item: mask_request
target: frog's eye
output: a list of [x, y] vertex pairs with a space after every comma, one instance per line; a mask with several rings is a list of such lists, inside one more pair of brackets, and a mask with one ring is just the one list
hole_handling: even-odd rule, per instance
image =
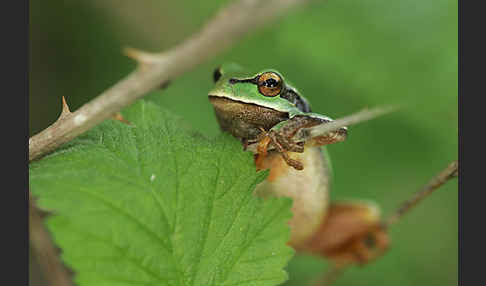
[[221, 68], [219, 67], [215, 69], [213, 73], [213, 79], [215, 83], [220, 79], [222, 75]]
[[259, 92], [263, 95], [269, 97], [274, 97], [278, 95], [279, 95], [282, 90], [283, 82], [281, 78], [277, 73], [271, 72], [265, 72], [258, 77], [257, 82]]

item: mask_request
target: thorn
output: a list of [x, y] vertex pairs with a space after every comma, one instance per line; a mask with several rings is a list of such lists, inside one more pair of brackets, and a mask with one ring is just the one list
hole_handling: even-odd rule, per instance
[[125, 47], [122, 49], [122, 53], [126, 56], [130, 58], [140, 62], [142, 57], [143, 57], [143, 52], [137, 49], [129, 47]]
[[64, 96], [62, 96], [62, 109], [61, 114], [58, 119], [59, 120], [64, 118], [72, 114], [71, 112]]
[[171, 82], [170, 80], [165, 80], [167, 81], [162, 82], [159, 87], [160, 90], [164, 90], [165, 89], [169, 86]]
[[117, 120], [128, 125], [132, 125], [130, 124], [132, 123], [123, 118], [122, 114], [119, 112], [115, 113], [111, 118], [114, 120]]
[[154, 53], [145, 52], [141, 50], [129, 47], [125, 47], [124, 49], [123, 47], [123, 54], [124, 54], [128, 57], [133, 59], [138, 62], [138, 64], [142, 67], [144, 67], [154, 63], [163, 61], [164, 58]]
[[68, 105], [67, 104], [66, 100], [64, 96], [62, 96], [62, 106], [63, 104], [62, 111], [64, 113], [70, 113], [70, 110]]

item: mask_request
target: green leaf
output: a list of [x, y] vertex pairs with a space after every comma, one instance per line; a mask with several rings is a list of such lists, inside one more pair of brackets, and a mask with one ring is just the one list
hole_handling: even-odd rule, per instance
[[132, 125], [108, 120], [53, 154], [30, 165], [30, 186], [39, 207], [55, 213], [46, 222], [58, 245], [63, 249], [62, 260], [76, 272], [75, 282], [79, 285], [276, 285], [288, 279], [284, 268], [294, 252], [286, 243], [290, 237], [287, 222], [291, 216], [289, 199], [275, 199], [263, 201], [252, 194], [254, 187], [265, 178], [266, 172], [256, 172], [251, 153], [241, 151], [241, 144], [226, 134], [211, 140], [189, 131], [172, 115], [153, 104], [140, 101], [124, 112], [124, 116]]

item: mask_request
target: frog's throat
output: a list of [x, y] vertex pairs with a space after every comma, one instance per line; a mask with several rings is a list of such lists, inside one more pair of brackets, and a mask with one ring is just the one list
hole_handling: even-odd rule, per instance
[[280, 111], [267, 107], [261, 106], [257, 104], [253, 104], [217, 96], [216, 97], [210, 96], [209, 99], [214, 108], [219, 125], [222, 130], [230, 133], [235, 137], [241, 139], [256, 139], [261, 132], [260, 128], [267, 130], [269, 130], [278, 123], [289, 119], [289, 113]]

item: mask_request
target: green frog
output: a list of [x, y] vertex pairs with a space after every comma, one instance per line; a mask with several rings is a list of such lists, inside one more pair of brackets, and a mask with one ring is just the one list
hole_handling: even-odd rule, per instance
[[[256, 170], [270, 169], [270, 173], [266, 180], [256, 187], [255, 194], [262, 197], [275, 196], [285, 196], [293, 199], [293, 216], [289, 223], [292, 232], [289, 244], [297, 250], [335, 258], [340, 261], [356, 259], [356, 237], [362, 235], [363, 229], [373, 229], [379, 220], [378, 208], [373, 203], [363, 202], [347, 202], [330, 204], [329, 197], [331, 179], [331, 166], [325, 145], [344, 141], [347, 136], [347, 128], [343, 127], [323, 135], [312, 138], [296, 136], [302, 130], [333, 121], [329, 117], [312, 112], [309, 101], [276, 70], [269, 69], [254, 73], [247, 72], [238, 65], [230, 63], [221, 66], [214, 71], [213, 76], [215, 86], [209, 93], [209, 99], [214, 108], [215, 114], [221, 129], [231, 134], [242, 142], [243, 148], [254, 153]], [[373, 244], [386, 246], [387, 238], [374, 230], [366, 235], [372, 234]], [[342, 253], [341, 249], [349, 249]]]

